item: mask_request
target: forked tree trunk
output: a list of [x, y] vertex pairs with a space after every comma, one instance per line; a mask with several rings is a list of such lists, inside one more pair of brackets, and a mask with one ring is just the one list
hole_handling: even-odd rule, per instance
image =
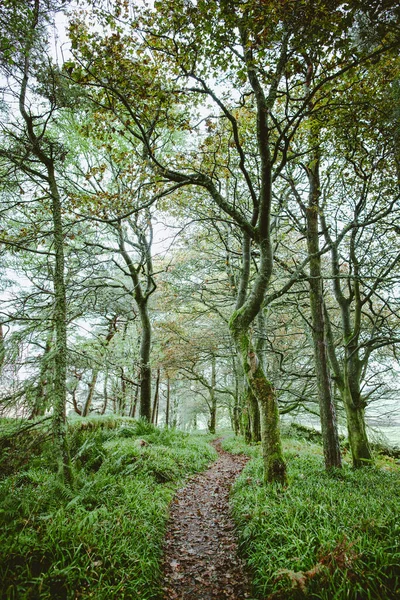
[[89, 386], [89, 388], [85, 403], [82, 410], [82, 417], [87, 417], [89, 414], [94, 394], [96, 384], [99, 372], [98, 369], [94, 369], [92, 373], [92, 377]]
[[[133, 285], [132, 294], [138, 308], [141, 324], [140, 365], [140, 416], [150, 422], [152, 417], [151, 386], [151, 368], [150, 363], [151, 341], [151, 324], [148, 311], [148, 302], [151, 295], [156, 288], [153, 278], [153, 270], [151, 252], [151, 243], [146, 240], [144, 233], [140, 231], [136, 231], [137, 239], [144, 260], [136, 267], [126, 249], [123, 230], [121, 223], [117, 226], [119, 238], [119, 251], [123, 258], [128, 268]], [[144, 287], [140, 281], [139, 274], [142, 270], [145, 274], [145, 278], [146, 282]], [[148, 218], [149, 224], [151, 219], [149, 213]]]
[[350, 255], [354, 279], [352, 283], [349, 279], [347, 284], [350, 289], [348, 297], [344, 295], [342, 288], [339, 255], [337, 246], [332, 242], [324, 215], [319, 216], [326, 240], [331, 246], [332, 271], [334, 276], [333, 283], [334, 294], [341, 313], [344, 354], [342, 367], [337, 356], [328, 310], [324, 309], [327, 322], [328, 347], [330, 362], [345, 409], [347, 420], [348, 435], [354, 467], [369, 466], [373, 464], [373, 458], [367, 436], [365, 421], [365, 406], [360, 389], [363, 370], [366, 364], [360, 357], [359, 341], [361, 330], [361, 322], [363, 307], [360, 294], [359, 271], [359, 266], [356, 254], [356, 239], [357, 231], [353, 230], [350, 241]]

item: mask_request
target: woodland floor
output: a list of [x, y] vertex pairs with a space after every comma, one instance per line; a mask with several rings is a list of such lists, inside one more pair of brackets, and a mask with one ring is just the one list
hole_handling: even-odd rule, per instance
[[229, 490], [236, 477], [240, 474], [248, 459], [243, 456], [232, 455], [221, 449], [220, 441], [216, 439], [214, 443], [219, 455], [218, 460], [206, 471], [192, 478], [186, 486], [178, 491], [173, 501], [166, 537], [164, 561], [164, 600], [243, 600], [251, 597], [249, 576], [246, 572], [243, 560], [239, 558], [233, 520], [229, 515]]

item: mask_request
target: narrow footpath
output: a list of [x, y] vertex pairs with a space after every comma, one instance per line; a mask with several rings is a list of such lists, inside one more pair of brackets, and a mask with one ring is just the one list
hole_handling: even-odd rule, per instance
[[218, 460], [206, 471], [192, 478], [186, 487], [178, 491], [171, 506], [171, 514], [165, 541], [163, 600], [243, 600], [251, 598], [249, 578], [243, 562], [239, 557], [233, 522], [229, 515], [228, 501], [230, 487], [247, 462], [247, 457], [229, 454], [221, 449], [220, 440], [216, 440], [214, 445], [219, 455]]

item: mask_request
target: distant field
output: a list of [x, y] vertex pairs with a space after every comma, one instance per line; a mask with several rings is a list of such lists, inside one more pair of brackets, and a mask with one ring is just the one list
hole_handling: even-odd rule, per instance
[[397, 423], [391, 426], [381, 427], [375, 427], [375, 426], [371, 428], [370, 437], [373, 441], [376, 437], [380, 441], [387, 441], [391, 445], [396, 446], [400, 446], [400, 422], [398, 425]]
[[[400, 446], [400, 421], [396, 419], [392, 423], [391, 425], [387, 425], [387, 419], [385, 425], [379, 426], [379, 420], [375, 417], [368, 422], [367, 418], [368, 430], [368, 435], [371, 442], [379, 442], [388, 444], [392, 446]], [[317, 430], [320, 430], [320, 421], [311, 415], [307, 417], [296, 417], [295, 419], [283, 418], [282, 422], [290, 423], [292, 421]], [[342, 425], [339, 428], [340, 433], [346, 436], [347, 434], [346, 427]]]

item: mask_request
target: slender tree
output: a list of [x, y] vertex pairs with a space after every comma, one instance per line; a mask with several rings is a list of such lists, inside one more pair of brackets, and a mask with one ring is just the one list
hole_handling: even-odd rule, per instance
[[[44, 197], [49, 200], [52, 220], [52, 235], [54, 258], [53, 270], [54, 300], [53, 319], [55, 335], [54, 344], [54, 372], [52, 408], [53, 412], [53, 432], [57, 454], [58, 469], [65, 481], [71, 481], [71, 471], [66, 436], [66, 405], [67, 309], [65, 283], [64, 234], [62, 207], [62, 198], [57, 173], [57, 166], [62, 160], [63, 148], [51, 134], [50, 127], [58, 110], [60, 101], [56, 81], [56, 72], [52, 67], [45, 64], [41, 65], [50, 81], [45, 87], [45, 93], [41, 100], [46, 106], [41, 110], [40, 104], [30, 98], [35, 95], [39, 70], [38, 56], [45, 47], [45, 27], [46, 8], [41, 6], [39, 0], [35, 0], [31, 5], [27, 5], [23, 18], [24, 33], [26, 37], [18, 36], [15, 51], [17, 62], [6, 58], [3, 65], [14, 85], [12, 94], [18, 101], [20, 120], [12, 130], [2, 128], [8, 139], [8, 146], [1, 148], [1, 156], [11, 164], [16, 171], [22, 173], [43, 191]], [[11, 4], [11, 13], [20, 8], [17, 4]]]

